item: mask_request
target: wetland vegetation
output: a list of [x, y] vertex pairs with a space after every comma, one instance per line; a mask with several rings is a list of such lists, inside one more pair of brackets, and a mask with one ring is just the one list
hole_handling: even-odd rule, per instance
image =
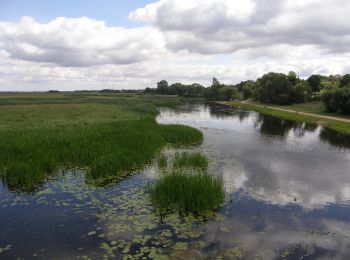
[[174, 210], [180, 214], [180, 215], [190, 213], [204, 215], [210, 215], [221, 206], [224, 200], [224, 191], [222, 179], [216, 177], [209, 174], [204, 171], [195, 171], [173, 170], [172, 172], [164, 173], [155, 184], [151, 185], [149, 189], [152, 201], [156, 206], [158, 208], [159, 212], [163, 214], [170, 210], [170, 211]]
[[[154, 183], [150, 184], [148, 190], [151, 196], [151, 200], [162, 215], [168, 212], [175, 211], [181, 215], [185, 214], [206, 215], [212, 215], [214, 210], [218, 209], [223, 202], [225, 195], [223, 182], [222, 178], [216, 177], [207, 173], [208, 163], [208, 159], [206, 155], [198, 152], [176, 152], [174, 156], [169, 158], [164, 155], [160, 156], [158, 160], [158, 165], [162, 169], [159, 173], [160, 177]], [[171, 167], [168, 167], [168, 160]]]
[[175, 156], [173, 163], [173, 167], [176, 168], [191, 168], [206, 169], [208, 166], [208, 160], [207, 156], [201, 153], [192, 153], [184, 152], [182, 153], [176, 153]]
[[4, 182], [13, 190], [33, 190], [42, 184], [47, 177], [61, 168], [84, 168], [87, 172], [88, 180], [92, 182], [103, 183], [105, 178], [114, 178], [141, 167], [150, 162], [159, 151], [166, 145], [178, 146], [199, 144], [203, 141], [201, 131], [186, 126], [172, 125], [159, 125], [155, 122], [156, 106], [178, 104], [180, 99], [172, 98], [168, 99], [162, 98], [157, 99], [140, 96], [114, 96], [54, 95], [22, 95], [15, 97], [0, 96], [0, 104], [2, 103], [0, 114], [1, 121], [0, 130], [0, 175]]
[[[142, 258], [165, 259], [289, 259], [307, 257], [311, 259], [324, 258], [343, 258], [350, 254], [347, 243], [350, 232], [349, 195], [350, 180], [348, 175], [350, 143], [348, 136], [316, 124], [279, 118], [261, 113], [214, 104], [194, 104], [178, 97], [122, 94], [64, 93], [0, 95], [0, 120], [1, 149], [7, 152], [1, 154], [2, 166], [8, 169], [17, 154], [24, 162], [18, 159], [12, 169], [14, 176], [3, 174], [0, 183], [0, 258], [5, 259], [48, 259], [57, 257], [71, 259], [138, 259]], [[41, 167], [45, 170], [42, 175], [36, 175]], [[124, 154], [134, 160], [123, 159]], [[22, 147], [28, 154], [21, 152]]]

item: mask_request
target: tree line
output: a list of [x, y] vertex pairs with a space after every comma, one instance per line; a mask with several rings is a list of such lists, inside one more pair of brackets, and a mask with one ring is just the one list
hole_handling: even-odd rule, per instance
[[292, 71], [287, 74], [271, 72], [266, 74], [254, 81], [252, 80], [243, 81], [238, 84], [229, 85], [220, 83], [218, 79], [214, 78], [210, 87], [205, 87], [197, 83], [188, 85], [177, 83], [171, 85], [165, 80], [158, 82], [156, 88], [146, 88], [144, 93], [149, 94], [175, 95], [189, 97], [203, 97], [207, 100], [233, 100], [252, 99], [259, 102], [264, 103], [283, 105], [289, 105], [295, 103], [302, 103], [312, 101], [318, 101], [322, 100], [328, 112], [337, 112], [350, 114], [350, 74], [325, 76], [316, 74], [311, 76], [305, 80], [300, 78], [295, 72]]

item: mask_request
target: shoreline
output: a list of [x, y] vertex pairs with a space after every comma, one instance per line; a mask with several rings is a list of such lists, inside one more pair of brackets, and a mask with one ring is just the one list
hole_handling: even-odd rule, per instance
[[345, 134], [350, 134], [350, 119], [346, 119], [329, 116], [322, 115], [309, 113], [305, 112], [279, 108], [264, 105], [260, 105], [246, 102], [226, 101], [216, 101], [215, 103], [227, 106], [245, 109], [246, 110], [250, 110], [258, 112], [262, 114], [274, 116], [278, 117], [282, 119], [291, 120], [302, 122], [320, 124], [331, 129], [338, 131]]

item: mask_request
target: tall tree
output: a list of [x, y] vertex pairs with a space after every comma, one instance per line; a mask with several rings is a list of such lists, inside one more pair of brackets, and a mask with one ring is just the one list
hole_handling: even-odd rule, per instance
[[290, 71], [287, 76], [288, 80], [293, 84], [291, 85], [295, 85], [293, 86], [297, 85], [298, 81], [299, 81], [299, 77], [297, 75], [294, 71]]
[[293, 87], [292, 83], [288, 79], [288, 77], [284, 74], [271, 72], [264, 75], [257, 80], [257, 93], [259, 101], [264, 103], [287, 104], [292, 104], [292, 97]]
[[346, 74], [341, 78], [340, 83], [340, 87], [350, 87], [350, 74]]
[[221, 84], [217, 78], [213, 77], [212, 84], [212, 86], [219, 87]]
[[157, 85], [157, 93], [162, 94], [168, 94], [168, 82], [166, 80], [162, 80], [158, 82]]
[[310, 76], [307, 80], [307, 81], [313, 93], [315, 94], [315, 93], [320, 91], [320, 88], [322, 79], [321, 75], [314, 75]]

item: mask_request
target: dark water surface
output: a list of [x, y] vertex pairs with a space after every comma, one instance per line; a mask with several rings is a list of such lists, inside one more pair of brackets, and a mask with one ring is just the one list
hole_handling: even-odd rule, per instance
[[[189, 216], [180, 218], [176, 215], [168, 215], [161, 221], [155, 213], [145, 190], [149, 182], [157, 178], [157, 165], [151, 165], [143, 171], [105, 188], [99, 188], [86, 184], [84, 172], [78, 170], [59, 173], [55, 178], [46, 182], [40, 191], [28, 194], [11, 192], [6, 188], [6, 183], [0, 184], [0, 259], [101, 259], [105, 258], [128, 259], [167, 259], [167, 256], [179, 259], [350, 259], [350, 137], [318, 126], [282, 120], [276, 118], [214, 105], [185, 105], [176, 110], [162, 109], [157, 119], [160, 124], [178, 123], [200, 128], [204, 135], [204, 141], [201, 146], [193, 149], [205, 152], [210, 158], [210, 173], [222, 176], [225, 182], [227, 195], [225, 204], [212, 219], [200, 219]], [[175, 152], [167, 149], [166, 154]]]

